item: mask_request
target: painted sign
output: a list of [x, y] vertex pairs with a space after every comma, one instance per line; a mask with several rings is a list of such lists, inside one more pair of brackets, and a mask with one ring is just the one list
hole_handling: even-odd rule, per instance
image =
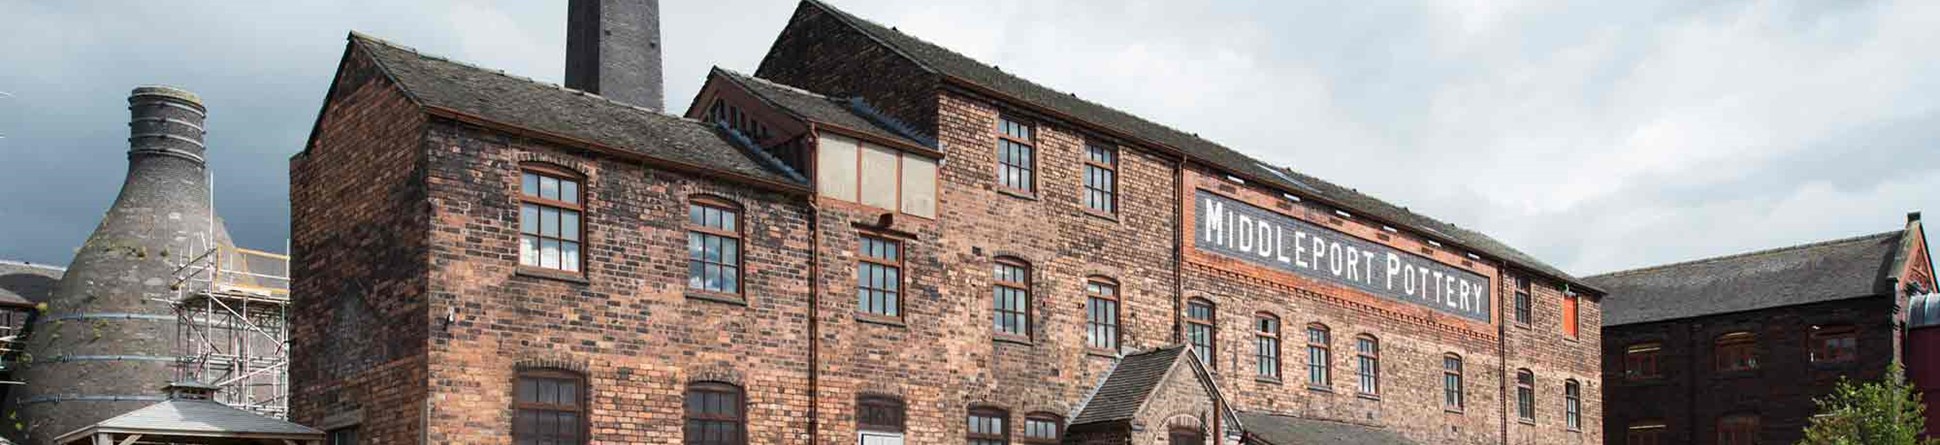
[[1196, 196], [1196, 247], [1201, 250], [1356, 289], [1386, 298], [1429, 307], [1447, 313], [1485, 322], [1491, 321], [1490, 281], [1487, 277], [1407, 252], [1363, 239], [1200, 189]]

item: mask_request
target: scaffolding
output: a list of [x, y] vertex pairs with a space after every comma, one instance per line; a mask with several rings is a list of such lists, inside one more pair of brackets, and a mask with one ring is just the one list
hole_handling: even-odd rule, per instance
[[279, 419], [288, 417], [288, 361], [289, 258], [284, 255], [239, 248], [216, 242], [212, 248], [202, 249], [199, 255], [184, 259], [176, 275], [173, 308], [178, 324], [176, 381], [198, 382], [218, 387], [213, 399], [227, 405]]

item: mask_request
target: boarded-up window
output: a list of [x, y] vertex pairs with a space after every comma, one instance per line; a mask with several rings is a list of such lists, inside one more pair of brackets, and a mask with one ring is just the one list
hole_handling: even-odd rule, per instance
[[899, 201], [897, 194], [899, 179], [899, 153], [893, 150], [864, 142], [861, 146], [860, 195], [860, 202], [869, 206], [887, 209], [896, 209]]
[[1573, 338], [1578, 337], [1579, 333], [1579, 296], [1572, 293], [1565, 296], [1563, 303], [1563, 328], [1566, 335]]
[[934, 218], [936, 209], [936, 164], [934, 160], [912, 155], [904, 155], [902, 167], [902, 212], [913, 215]]
[[857, 140], [826, 134], [821, 137], [818, 145], [816, 181], [821, 195], [851, 201], [857, 200], [857, 181], [858, 145]]

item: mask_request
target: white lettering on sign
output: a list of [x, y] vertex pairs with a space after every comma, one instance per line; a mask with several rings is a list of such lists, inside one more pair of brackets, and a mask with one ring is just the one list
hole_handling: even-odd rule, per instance
[[1242, 202], [1201, 190], [1197, 194], [1197, 223], [1201, 229], [1196, 245], [1199, 249], [1361, 290], [1387, 298], [1425, 306], [1444, 312], [1486, 322], [1491, 321], [1489, 279], [1481, 275]]

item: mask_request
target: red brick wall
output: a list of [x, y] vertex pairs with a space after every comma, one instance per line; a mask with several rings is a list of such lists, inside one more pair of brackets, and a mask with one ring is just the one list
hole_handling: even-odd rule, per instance
[[356, 423], [369, 444], [416, 443], [421, 431], [427, 378], [425, 372], [426, 327], [429, 319], [425, 297], [429, 237], [421, 135], [425, 122], [418, 109], [385, 78], [361, 52], [352, 51], [346, 56], [309, 147], [291, 160], [292, 251], [291, 364], [291, 420], [325, 429]]
[[1168, 434], [1175, 428], [1193, 429], [1202, 432], [1208, 444], [1217, 443], [1215, 406], [1211, 403], [1212, 395], [1206, 388], [1189, 363], [1181, 362], [1177, 363], [1166, 377], [1154, 389], [1133, 424], [1141, 427], [1133, 428], [1131, 445], [1180, 445], [1170, 443]]
[[[1603, 345], [1608, 416], [1606, 442], [1621, 444], [1630, 424], [1649, 420], [1664, 421], [1666, 443], [1715, 444], [1717, 419], [1727, 414], [1754, 413], [1760, 416], [1761, 443], [1791, 443], [1798, 440], [1815, 408], [1812, 398], [1828, 393], [1840, 375], [1858, 379], [1879, 379], [1898, 351], [1892, 299], [1871, 297], [1697, 318], [1606, 327], [1607, 342]], [[1811, 325], [1851, 324], [1858, 329], [1858, 359], [1847, 364], [1815, 365], [1808, 362], [1807, 341]], [[1756, 332], [1758, 370], [1723, 373], [1715, 371], [1715, 338], [1735, 330]], [[1659, 366], [1664, 378], [1643, 381], [1625, 381], [1623, 373], [1623, 354], [1630, 345], [1659, 341], [1663, 345]]]
[[[528, 366], [562, 367], [583, 372], [589, 380], [591, 432], [601, 443], [677, 443], [681, 439], [684, 385], [698, 381], [724, 381], [744, 388], [751, 444], [801, 443], [806, 435], [809, 295], [804, 285], [809, 239], [802, 198], [757, 191], [682, 174], [644, 168], [637, 163], [584, 156], [583, 152], [436, 120], [427, 135], [432, 267], [428, 274], [431, 314], [457, 313], [450, 327], [433, 322], [430, 358], [432, 442], [510, 444], [512, 385], [518, 368]], [[586, 175], [584, 279], [563, 279], [521, 274], [517, 265], [519, 165], [523, 162], [550, 163]], [[744, 304], [692, 297], [687, 288], [687, 199], [703, 195], [723, 198], [743, 206]]]
[[842, 24], [837, 17], [808, 2], [802, 2], [787, 25], [778, 36], [756, 72], [756, 76], [813, 91], [837, 98], [862, 97], [873, 107], [922, 131], [936, 129], [938, 108], [934, 99], [938, 77], [893, 51], [876, 43], [873, 39]]

